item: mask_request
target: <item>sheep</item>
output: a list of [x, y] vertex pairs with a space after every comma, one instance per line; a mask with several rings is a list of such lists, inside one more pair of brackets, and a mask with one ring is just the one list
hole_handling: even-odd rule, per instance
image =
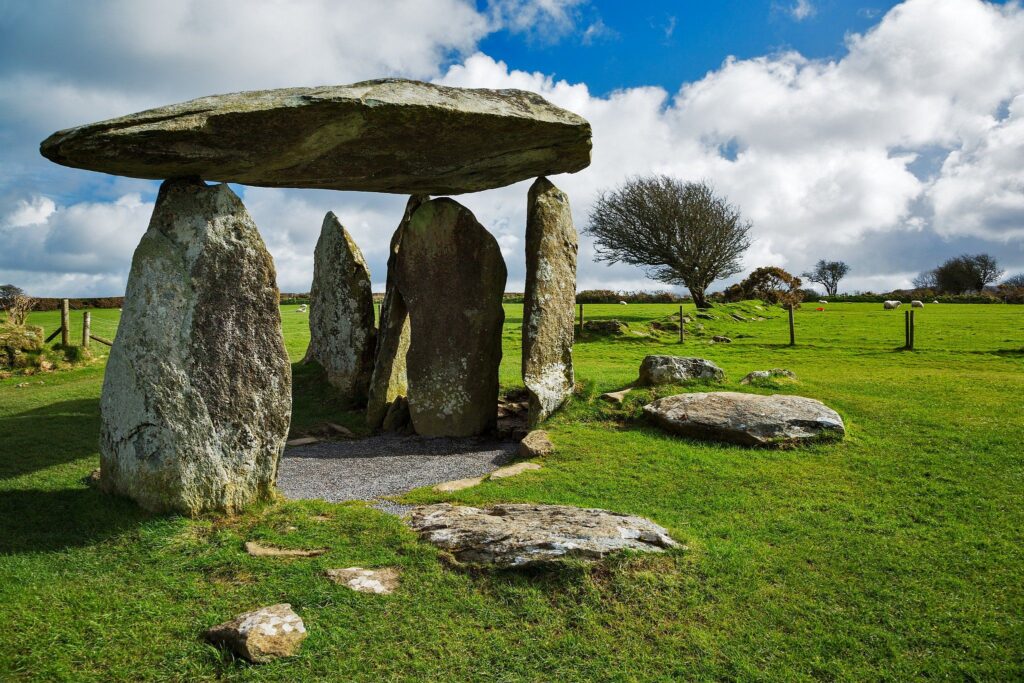
[[818, 301], [819, 304], [827, 304], [828, 302], [828, 301], [823, 299]]
[[888, 300], [883, 303], [884, 310], [894, 310], [899, 308], [902, 304], [902, 302], [894, 300]]
[[924, 303], [922, 301], [918, 300], [912, 300], [911, 304], [913, 308], [922, 308], [924, 307]]

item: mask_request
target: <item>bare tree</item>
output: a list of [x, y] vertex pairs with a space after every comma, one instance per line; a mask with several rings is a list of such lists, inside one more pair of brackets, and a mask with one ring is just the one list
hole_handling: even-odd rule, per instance
[[937, 290], [937, 279], [935, 269], [931, 269], [922, 272], [912, 280], [912, 284], [917, 289], [924, 289]]
[[25, 294], [20, 288], [10, 284], [0, 286], [0, 309], [6, 310], [7, 316], [7, 321], [11, 324], [19, 326], [24, 324], [28, 314], [33, 308], [35, 301], [33, 298]]
[[819, 284], [825, 287], [828, 297], [837, 297], [839, 281], [849, 272], [850, 268], [845, 262], [839, 261], [827, 261], [823, 259], [818, 261], [813, 269], [802, 274], [802, 277], [811, 282]]
[[687, 287], [696, 305], [701, 308], [709, 307], [705, 293], [712, 282], [740, 271], [739, 259], [750, 245], [749, 233], [750, 223], [742, 219], [738, 209], [716, 194], [706, 182], [686, 183], [665, 175], [630, 178], [620, 189], [601, 193], [591, 211], [587, 232], [595, 237], [597, 260], [612, 264], [623, 263], [644, 267], [647, 276], [660, 282]]
[[1009, 277], [1001, 283], [1001, 286], [1016, 288], [1024, 288], [1024, 273], [1020, 273]]

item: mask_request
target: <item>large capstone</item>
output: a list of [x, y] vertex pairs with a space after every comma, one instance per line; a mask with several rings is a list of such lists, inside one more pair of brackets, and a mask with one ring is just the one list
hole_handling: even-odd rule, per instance
[[522, 376], [529, 395], [529, 424], [533, 426], [545, 419], [571, 396], [574, 385], [572, 349], [574, 339], [577, 239], [567, 196], [545, 178], [540, 178], [529, 188], [526, 235], [526, 279], [523, 320]]
[[399, 79], [383, 79], [341, 86], [256, 91], [206, 97], [57, 132], [42, 143], [40, 153], [55, 163], [118, 175], [154, 179], [193, 175], [208, 179], [269, 187], [294, 187], [373, 191], [407, 194], [454, 194], [495, 188], [542, 175], [579, 171], [590, 164], [591, 127], [584, 119], [527, 91], [466, 89]]
[[403, 217], [391, 239], [387, 268], [387, 276], [385, 293], [381, 306], [379, 330], [367, 405], [366, 417], [368, 426], [374, 429], [381, 427], [390, 405], [397, 397], [407, 395], [407, 381], [406, 358], [410, 341], [410, 326], [407, 308], [397, 285], [397, 259], [404, 231], [416, 209], [430, 197], [414, 194], [408, 201]]
[[327, 212], [314, 255], [314, 265], [309, 312], [310, 341], [305, 360], [318, 363], [325, 371], [328, 382], [337, 388], [348, 405], [362, 405], [366, 400], [372, 372], [376, 337], [370, 272], [358, 247], [333, 212]]
[[843, 420], [836, 412], [815, 399], [788, 395], [762, 395], [731, 392], [697, 392], [664, 397], [645, 406], [643, 411], [659, 425], [670, 432], [693, 438], [729, 442], [749, 446], [784, 446], [804, 442], [841, 439], [846, 435]]
[[498, 504], [485, 509], [443, 503], [413, 508], [408, 521], [409, 526], [425, 540], [452, 554], [459, 562], [504, 567], [521, 567], [546, 564], [569, 559], [584, 560], [597, 560], [610, 553], [626, 550], [649, 552], [659, 552], [677, 545], [664, 528], [644, 518], [601, 510], [559, 505], [515, 504]]
[[193, 515], [208, 511], [232, 512], [271, 496], [290, 421], [291, 379], [289, 359], [284, 346], [273, 261], [243, 204], [227, 185], [208, 186], [197, 180], [169, 180], [161, 186], [150, 225], [134, 254], [118, 332], [107, 364], [101, 400], [101, 486], [107, 491], [131, 497], [146, 509]]
[[507, 272], [497, 241], [466, 208], [449, 198], [429, 200], [416, 210], [404, 232], [397, 261], [397, 285], [408, 309], [411, 325], [411, 341], [407, 355], [408, 401], [413, 426], [417, 434], [428, 436], [472, 436], [495, 428], [497, 420], [498, 370], [502, 354], [501, 335], [504, 316], [502, 301]]

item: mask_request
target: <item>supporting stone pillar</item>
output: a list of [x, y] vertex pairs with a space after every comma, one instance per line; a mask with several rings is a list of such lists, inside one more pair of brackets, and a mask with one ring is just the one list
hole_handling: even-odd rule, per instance
[[194, 515], [209, 511], [233, 512], [271, 495], [290, 420], [291, 368], [283, 341], [274, 263], [244, 205], [226, 184], [209, 186], [197, 179], [163, 182], [149, 227], [134, 254], [119, 328], [107, 365], [101, 401], [101, 486], [107, 491], [131, 497], [146, 509]]
[[574, 385], [572, 350], [574, 338], [574, 316], [576, 281], [577, 239], [567, 195], [541, 176], [530, 188], [528, 197], [526, 239], [526, 280], [524, 304], [522, 359], [522, 376], [529, 393], [529, 423], [531, 427], [545, 419], [571, 396]]
[[374, 308], [369, 270], [358, 247], [333, 212], [328, 212], [323, 221], [321, 234], [315, 248], [313, 277], [309, 310], [310, 342], [304, 362], [314, 361], [322, 366], [331, 385], [337, 388], [349, 407], [361, 406], [366, 402], [373, 366], [375, 339]]
[[389, 253], [385, 294], [382, 302], [373, 372], [370, 384], [366, 417], [368, 426], [374, 429], [382, 426], [390, 404], [397, 398], [407, 394], [407, 380], [406, 357], [410, 341], [410, 328], [407, 308], [397, 286], [397, 260], [403, 233], [416, 209], [430, 198], [425, 195], [413, 195], [409, 199], [403, 216], [391, 239]]
[[416, 210], [404, 232], [398, 257], [397, 282], [411, 319], [411, 339], [407, 359], [409, 409], [415, 432], [427, 436], [471, 436], [495, 428], [498, 387], [498, 369], [501, 357], [501, 335], [504, 316], [502, 302], [507, 272], [497, 241], [466, 208], [447, 197], [426, 202]]

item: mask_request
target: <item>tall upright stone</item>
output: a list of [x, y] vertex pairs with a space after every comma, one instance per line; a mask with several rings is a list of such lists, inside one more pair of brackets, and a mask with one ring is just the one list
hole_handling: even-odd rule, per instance
[[333, 212], [328, 212], [323, 221], [321, 233], [315, 249], [309, 316], [310, 340], [304, 362], [315, 361], [324, 368], [329, 383], [338, 389], [350, 406], [362, 405], [366, 401], [373, 365], [375, 339], [374, 308], [369, 270], [358, 247]]
[[410, 328], [408, 311], [397, 286], [397, 259], [404, 231], [416, 209], [430, 198], [425, 195], [413, 195], [409, 199], [403, 216], [391, 239], [387, 268], [387, 276], [385, 294], [382, 302], [373, 371], [369, 387], [366, 416], [368, 426], [374, 429], [381, 427], [390, 405], [397, 397], [407, 395], [407, 382], [406, 357], [410, 341]]
[[469, 210], [449, 198], [440, 198], [423, 203], [414, 213], [403, 234], [397, 260], [397, 283], [411, 320], [411, 341], [407, 357], [409, 410], [415, 431], [423, 436], [468, 436], [483, 433], [495, 426], [503, 315], [502, 300], [507, 274], [497, 241], [475, 218]]
[[574, 376], [572, 355], [578, 244], [567, 195], [542, 176], [531, 186], [528, 197], [526, 237], [526, 280], [524, 304], [522, 360], [522, 376], [529, 395], [529, 424], [533, 426], [545, 419], [570, 397], [574, 386]]
[[133, 498], [145, 509], [193, 515], [209, 511], [233, 512], [271, 495], [290, 422], [291, 365], [283, 341], [274, 265], [254, 223], [239, 198], [225, 185], [208, 186], [197, 179], [176, 179], [162, 183], [151, 222], [134, 255], [118, 332], [107, 364], [101, 400], [101, 486], [108, 491]]

